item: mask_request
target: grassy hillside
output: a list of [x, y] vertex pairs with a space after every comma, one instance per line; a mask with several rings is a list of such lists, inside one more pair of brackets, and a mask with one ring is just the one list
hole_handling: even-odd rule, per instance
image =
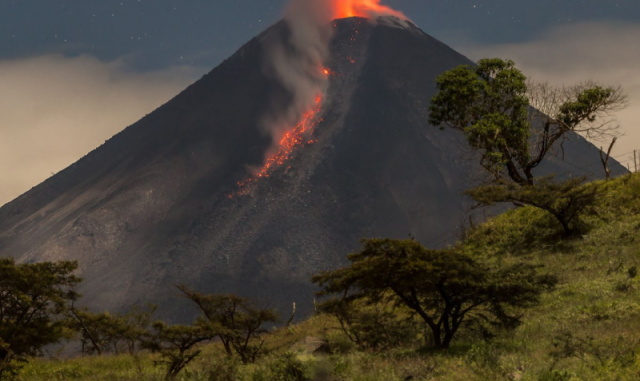
[[[529, 207], [511, 211], [468, 232], [460, 248], [495, 261], [525, 261], [545, 266], [543, 270], [559, 277], [560, 283], [554, 292], [545, 295], [539, 307], [526, 311], [522, 326], [514, 331], [501, 333], [488, 344], [471, 334], [459, 336], [450, 351], [438, 352], [420, 347], [418, 343], [379, 353], [359, 352], [342, 333], [337, 322], [326, 316], [316, 316], [288, 329], [278, 330], [267, 338], [269, 354], [254, 365], [243, 366], [224, 358], [221, 348], [216, 343], [205, 346], [202, 354], [181, 376], [181, 380], [298, 380], [292, 376], [298, 370], [311, 380], [356, 380], [360, 381], [427, 380], [640, 380], [640, 216], [640, 175], [628, 175], [609, 182], [596, 183], [603, 189], [597, 204], [584, 218], [590, 229], [579, 239], [563, 240], [557, 222], [543, 212]], [[32, 359], [17, 380], [162, 380], [163, 370], [154, 366], [152, 355], [142, 354], [138, 356], [92, 357], [63, 360]], [[312, 355], [313, 337], [326, 341], [333, 355]]]

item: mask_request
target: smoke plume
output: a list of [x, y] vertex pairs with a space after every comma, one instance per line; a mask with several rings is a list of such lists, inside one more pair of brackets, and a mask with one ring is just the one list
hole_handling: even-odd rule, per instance
[[284, 133], [300, 122], [304, 115], [318, 106], [319, 100], [324, 98], [328, 85], [328, 76], [322, 71], [329, 54], [329, 45], [334, 31], [330, 21], [335, 19], [358, 16], [367, 18], [372, 22], [376, 22], [379, 16], [394, 16], [406, 19], [403, 14], [380, 4], [380, 0], [291, 0], [285, 11], [284, 18], [290, 30], [288, 41], [274, 39], [267, 49], [267, 72], [275, 78], [291, 95], [291, 100], [284, 111], [278, 110], [266, 116], [263, 123], [267, 130], [272, 134], [274, 145], [267, 155], [271, 154], [277, 149], [277, 145]]
[[280, 110], [266, 116], [264, 124], [267, 129], [273, 136], [274, 142], [278, 142], [283, 134], [300, 120], [303, 114], [315, 106], [317, 98], [326, 92], [328, 84], [327, 76], [323, 73], [323, 64], [328, 57], [329, 45], [333, 32], [330, 23], [332, 15], [331, 10], [324, 1], [292, 0], [285, 12], [285, 21], [288, 25], [290, 32], [288, 41], [274, 40], [267, 49], [267, 72], [275, 78], [291, 95], [291, 101], [284, 111]]

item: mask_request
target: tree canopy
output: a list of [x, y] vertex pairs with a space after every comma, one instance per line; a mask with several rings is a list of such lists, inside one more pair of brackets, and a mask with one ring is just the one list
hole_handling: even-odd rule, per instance
[[539, 166], [546, 156], [573, 133], [578, 133], [593, 137], [609, 135], [615, 132], [617, 126], [611, 114], [627, 106], [627, 99], [620, 88], [602, 86], [593, 82], [586, 82], [570, 87], [553, 87], [547, 84], [532, 83], [516, 66], [513, 61], [495, 58], [480, 60], [476, 66], [464, 65], [448, 71], [437, 77], [437, 93], [432, 99], [430, 109], [430, 123], [441, 128], [449, 127], [463, 132], [471, 146], [481, 152], [481, 165], [498, 180], [503, 180], [505, 172], [511, 180], [520, 185], [534, 185], [534, 169]]
[[233, 294], [216, 294], [208, 295], [194, 291], [183, 285], [177, 286], [189, 300], [194, 302], [203, 315], [197, 324], [209, 327], [221, 341], [228, 356], [232, 356], [234, 352], [240, 357], [243, 363], [253, 363], [263, 350], [264, 340], [262, 335], [268, 332], [265, 328], [264, 324], [277, 321], [278, 316], [274, 309], [257, 307], [247, 299]]
[[520, 322], [519, 309], [534, 306], [542, 293], [554, 287], [556, 281], [555, 277], [538, 273], [536, 266], [519, 264], [498, 268], [491, 267], [455, 249], [443, 250], [429, 250], [414, 240], [369, 239], [363, 241], [363, 250], [348, 256], [351, 266], [336, 270], [323, 272], [313, 277], [313, 281], [322, 287], [321, 296], [331, 296], [347, 301], [365, 300], [371, 303], [390, 301], [407, 307], [415, 312], [429, 328], [433, 337], [433, 346], [442, 349], [447, 348], [460, 328], [476, 328], [489, 335], [491, 327], [516, 328]]
[[18, 362], [24, 361], [25, 356], [35, 355], [44, 346], [55, 343], [65, 336], [66, 322], [63, 315], [69, 301], [74, 300], [79, 296], [73, 289], [82, 280], [73, 274], [77, 267], [77, 263], [65, 261], [56, 263], [48, 262], [28, 264], [16, 264], [13, 259], [0, 259], [0, 380], [5, 374], [13, 375], [19, 368]]

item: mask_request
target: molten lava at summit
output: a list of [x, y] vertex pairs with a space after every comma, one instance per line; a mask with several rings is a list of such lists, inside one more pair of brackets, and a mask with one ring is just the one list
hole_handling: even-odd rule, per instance
[[406, 16], [402, 12], [396, 11], [389, 7], [380, 4], [380, 0], [329, 0], [329, 7], [331, 7], [332, 13], [334, 19], [339, 19], [353, 17], [357, 17], [372, 18], [376, 16], [386, 16], [388, 15], [395, 16], [402, 19], [406, 19]]

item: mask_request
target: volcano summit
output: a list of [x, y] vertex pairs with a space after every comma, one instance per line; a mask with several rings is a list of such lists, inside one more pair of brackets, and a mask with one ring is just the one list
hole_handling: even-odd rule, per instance
[[[184, 283], [204, 292], [236, 292], [288, 309], [293, 301], [308, 313], [313, 303], [313, 289], [308, 278], [317, 271], [344, 265], [347, 254], [357, 248], [359, 238], [380, 236], [402, 238], [410, 234], [429, 247], [452, 241], [469, 205], [462, 195], [482, 171], [460, 135], [452, 130], [441, 131], [427, 123], [429, 101], [435, 93], [435, 79], [441, 72], [471, 61], [410, 24], [388, 16], [373, 24], [362, 18], [336, 19], [325, 66], [328, 86], [312, 115], [306, 115], [289, 138], [283, 135], [274, 148], [271, 135], [260, 127], [265, 115], [287, 109], [293, 98], [290, 92], [265, 69], [266, 47], [276, 42], [287, 44], [291, 32], [286, 22], [278, 23], [245, 45], [236, 54], [166, 104], [117, 135], [79, 161], [0, 209], [0, 256], [14, 256], [19, 262], [78, 260], [84, 282], [80, 291], [91, 308], [117, 311], [139, 302], [160, 302], [165, 314], [181, 320], [190, 314], [179, 305], [161, 300], [173, 292], [173, 283]], [[590, 175], [602, 173], [597, 148], [578, 136], [564, 145], [567, 160], [549, 159], [540, 168], [540, 173]], [[611, 166], [614, 174], [626, 171], [617, 163]]]

